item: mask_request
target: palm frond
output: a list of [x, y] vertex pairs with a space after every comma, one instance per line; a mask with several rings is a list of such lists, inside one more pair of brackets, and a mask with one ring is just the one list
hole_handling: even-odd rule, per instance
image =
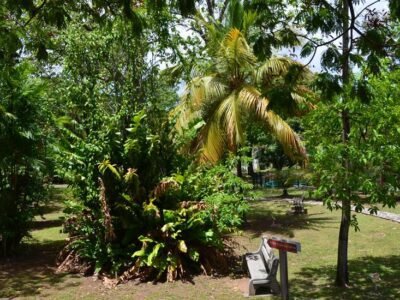
[[215, 102], [215, 99], [222, 99], [226, 93], [227, 87], [218, 77], [210, 75], [212, 76], [197, 77], [190, 81], [187, 85], [180, 102], [171, 113], [171, 117], [176, 118], [176, 130], [181, 131], [188, 126], [192, 121], [201, 117], [201, 108], [205, 107], [207, 101], [211, 101]]
[[256, 62], [256, 58], [253, 53], [246, 40], [242, 34], [238, 29], [234, 28], [229, 31], [221, 44], [219, 52], [217, 58], [221, 60], [220, 62], [221, 72], [224, 72], [228, 70], [232, 70], [236, 72], [240, 69], [248, 69], [255, 66]]
[[295, 86], [290, 94], [291, 96], [296, 105], [296, 115], [299, 116], [303, 115], [307, 113], [316, 108], [316, 106], [312, 101], [315, 101], [316, 96], [315, 93], [305, 86], [303, 85], [298, 85], [296, 86]]
[[217, 119], [215, 119], [208, 123], [201, 131], [196, 142], [197, 148], [201, 149], [200, 150], [200, 161], [204, 163], [208, 162], [215, 163], [221, 158], [224, 152], [225, 146], [225, 141], [224, 136]]
[[291, 91], [291, 97], [296, 103], [296, 104], [300, 105], [304, 105], [305, 106], [309, 109], [315, 109], [315, 105], [307, 100], [305, 96], [301, 94], [300, 95], [297, 91], [293, 91], [292, 93]]
[[269, 100], [264, 97], [262, 97], [259, 91], [253, 87], [249, 86], [245, 86], [241, 91], [239, 95], [240, 102], [243, 107], [266, 125], [270, 131], [282, 145], [286, 154], [290, 157], [297, 160], [306, 158], [306, 152], [304, 146], [303, 146], [299, 137], [286, 122], [271, 110], [268, 109]]
[[287, 57], [271, 57], [267, 62], [260, 66], [256, 72], [255, 77], [256, 77], [256, 81], [261, 83], [266, 82], [270, 82], [273, 78], [287, 75], [290, 70], [294, 70], [296, 73], [295, 78], [296, 76], [296, 81], [300, 81], [310, 79], [312, 74], [310, 70], [302, 65], [302, 64], [291, 59]]
[[241, 126], [241, 113], [239, 105], [238, 95], [235, 91], [226, 98], [221, 102], [216, 113], [216, 116], [219, 123], [226, 132], [226, 140], [228, 149], [232, 151], [236, 151], [237, 146], [243, 143], [243, 130]]
[[258, 81], [262, 81], [266, 78], [270, 78], [276, 76], [280, 76], [288, 71], [292, 61], [284, 57], [272, 57], [267, 61], [257, 70], [257, 74], [256, 76]]
[[305, 149], [299, 137], [285, 121], [271, 110], [267, 110], [264, 115], [264, 119], [267, 121], [267, 125], [272, 133], [282, 145], [284, 149], [285, 154], [295, 160], [306, 160], [307, 158]]
[[210, 100], [217, 99], [223, 97], [226, 92], [227, 88], [225, 84], [215, 75], [209, 75], [211, 76], [197, 77], [190, 82], [188, 84], [183, 98], [186, 98], [186, 101], [190, 101], [193, 105], [195, 109], [202, 105], [205, 101]]

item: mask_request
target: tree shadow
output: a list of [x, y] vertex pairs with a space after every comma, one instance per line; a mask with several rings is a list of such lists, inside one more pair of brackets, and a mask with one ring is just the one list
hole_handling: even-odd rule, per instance
[[[286, 202], [282, 202], [272, 209], [267, 206], [257, 206], [247, 217], [247, 221], [243, 228], [246, 232], [250, 233], [251, 237], [254, 238], [262, 235], [266, 231], [277, 234], [293, 237], [294, 235], [294, 230], [302, 229], [319, 230], [321, 226], [328, 227], [330, 223], [335, 223], [337, 220], [333, 217], [327, 217], [326, 214], [318, 213], [303, 215], [299, 215], [287, 214], [291, 206]], [[264, 200], [252, 202], [255, 204], [262, 202]]]
[[31, 230], [38, 230], [55, 227], [59, 227], [63, 225], [64, 221], [65, 220], [59, 219], [57, 220], [45, 220], [35, 221], [31, 222], [31, 227], [30, 225]]
[[56, 213], [61, 211], [63, 210], [63, 206], [57, 203], [52, 200], [52, 201], [48, 203], [44, 206], [38, 208], [39, 217], [40, 216], [42, 216], [46, 214]]
[[[400, 299], [400, 255], [393, 255], [384, 257], [377, 257], [367, 256], [360, 258], [349, 260], [350, 280], [350, 288], [339, 288], [334, 285], [336, 266], [332, 265], [317, 268], [311, 267], [303, 268], [298, 272], [294, 274], [295, 278], [290, 280], [290, 289], [291, 295], [298, 299], [380, 299]], [[323, 284], [318, 283], [323, 282]]]
[[9, 259], [0, 259], [0, 297], [7, 297], [11, 298], [29, 296], [38, 296], [45, 292], [46, 287], [58, 287], [63, 288], [69, 286], [75, 286], [79, 283], [62, 283], [68, 278], [72, 276], [68, 274], [56, 274], [56, 258], [58, 253], [65, 243], [64, 241], [52, 241], [38, 244], [26, 244], [21, 247], [18, 254]]

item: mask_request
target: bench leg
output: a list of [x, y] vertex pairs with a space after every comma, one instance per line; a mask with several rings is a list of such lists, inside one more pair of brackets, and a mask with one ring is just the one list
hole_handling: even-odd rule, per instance
[[277, 280], [275, 279], [273, 280], [272, 280], [270, 284], [271, 290], [273, 294], [279, 295], [281, 292], [280, 286]]
[[255, 289], [254, 285], [250, 279], [249, 284], [249, 290], [248, 295], [250, 296], [254, 296], [255, 294]]

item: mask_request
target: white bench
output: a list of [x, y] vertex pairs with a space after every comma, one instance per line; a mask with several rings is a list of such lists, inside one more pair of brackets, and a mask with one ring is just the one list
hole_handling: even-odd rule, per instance
[[279, 264], [279, 259], [273, 254], [272, 250], [267, 243], [267, 238], [262, 238], [261, 244], [257, 252], [247, 253], [244, 256], [244, 263], [246, 263], [247, 268], [250, 279], [249, 284], [249, 296], [252, 296], [256, 294], [256, 289], [259, 287], [268, 287], [272, 293], [276, 294], [280, 294], [280, 287], [277, 281], [276, 277]]

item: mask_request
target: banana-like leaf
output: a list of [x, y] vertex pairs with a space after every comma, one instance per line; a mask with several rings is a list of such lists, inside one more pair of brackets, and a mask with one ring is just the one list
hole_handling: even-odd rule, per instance
[[106, 170], [110, 170], [114, 176], [118, 179], [121, 179], [121, 176], [119, 172], [115, 166], [115, 163], [114, 165], [108, 160], [104, 160], [104, 161], [100, 163], [98, 168], [99, 168], [100, 173], [104, 174]]

